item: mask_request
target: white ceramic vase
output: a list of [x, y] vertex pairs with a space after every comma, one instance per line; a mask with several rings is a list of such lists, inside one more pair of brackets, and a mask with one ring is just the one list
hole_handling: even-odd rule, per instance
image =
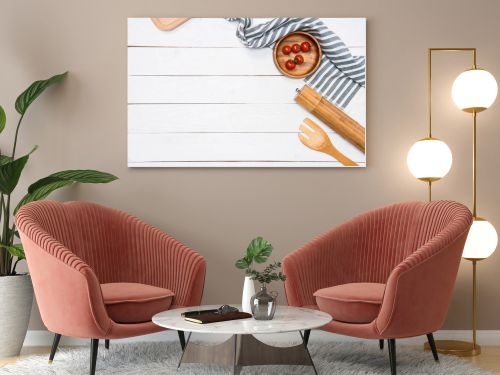
[[33, 299], [33, 289], [30, 275], [26, 275], [4, 276], [0, 277], [0, 354], [0, 358], [10, 357], [19, 355], [27, 332], [31, 311]]
[[255, 295], [255, 291], [254, 282], [251, 278], [250, 276], [245, 276], [242, 295], [242, 310], [243, 312], [252, 313], [250, 301], [253, 295], [254, 296]]

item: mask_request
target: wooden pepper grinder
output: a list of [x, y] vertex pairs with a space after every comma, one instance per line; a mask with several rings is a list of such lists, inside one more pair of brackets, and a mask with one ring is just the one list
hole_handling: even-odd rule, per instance
[[365, 152], [365, 128], [340, 109], [338, 108], [316, 91], [307, 85], [304, 85], [298, 92], [295, 98], [296, 102], [321, 120], [333, 130], [342, 136], [362, 151]]

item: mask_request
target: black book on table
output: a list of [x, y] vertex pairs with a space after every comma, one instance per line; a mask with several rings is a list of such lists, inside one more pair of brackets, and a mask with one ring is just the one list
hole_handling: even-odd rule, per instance
[[234, 320], [252, 318], [252, 314], [237, 311], [220, 314], [217, 309], [214, 311], [197, 312], [194, 314], [187, 314], [187, 313], [183, 316], [185, 320], [194, 323], [203, 324]]
[[191, 311], [185, 312], [180, 315], [183, 317], [195, 317], [201, 314], [208, 313], [214, 313], [218, 312], [218, 309], [209, 309], [205, 310], [201, 310]]

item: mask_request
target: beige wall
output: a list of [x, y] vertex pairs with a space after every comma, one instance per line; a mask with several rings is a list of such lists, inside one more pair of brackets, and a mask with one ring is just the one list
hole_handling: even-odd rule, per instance
[[[243, 274], [232, 266], [253, 236], [262, 235], [274, 243], [276, 257], [280, 258], [317, 234], [364, 210], [400, 200], [426, 199], [425, 185], [413, 179], [406, 167], [406, 153], [414, 141], [426, 135], [426, 48], [434, 46], [473, 46], [478, 48], [479, 63], [500, 79], [500, 50], [498, 46], [500, 1], [398, 1], [394, 0], [264, 1], [136, 1], [0, 0], [0, 103], [8, 109], [9, 128], [0, 139], [1, 150], [9, 148], [16, 115], [13, 106], [15, 98], [31, 81], [67, 70], [71, 72], [65, 84], [49, 91], [31, 108], [22, 132], [21, 150], [27, 150], [34, 144], [41, 146], [31, 160], [21, 184], [23, 189], [34, 179], [63, 168], [95, 168], [115, 173], [121, 180], [107, 186], [79, 186], [54, 196], [59, 199], [91, 200], [128, 211], [159, 227], [202, 253], [209, 261], [204, 301], [211, 303], [237, 302], [240, 296]], [[368, 167], [364, 169], [127, 169], [126, 46], [126, 17], [171, 16], [270, 16], [283, 14], [334, 17], [367, 17], [368, 75], [367, 116]], [[435, 196], [469, 203], [471, 194], [471, 119], [454, 108], [449, 93], [454, 76], [469, 65], [468, 56], [449, 54], [435, 58], [435, 135], [447, 141], [454, 153], [454, 166], [448, 177], [436, 185]], [[498, 101], [490, 110], [479, 116], [479, 213], [500, 229], [499, 197], [500, 175], [498, 166], [500, 130], [500, 105]], [[479, 329], [500, 329], [500, 298], [498, 294], [500, 256], [499, 252], [479, 265]], [[471, 265], [463, 260], [446, 327], [450, 329], [467, 329], [470, 319]], [[43, 327], [35, 311], [31, 325], [32, 329]]]

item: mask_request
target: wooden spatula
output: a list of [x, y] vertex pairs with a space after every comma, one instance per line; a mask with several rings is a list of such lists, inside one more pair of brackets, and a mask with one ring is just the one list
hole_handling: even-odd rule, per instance
[[188, 18], [151, 18], [152, 21], [155, 25], [157, 27], [161, 30], [165, 31], [169, 31], [174, 29], [180, 25], [190, 19]]
[[305, 124], [301, 124], [299, 138], [304, 145], [316, 151], [320, 151], [329, 155], [336, 159], [345, 166], [359, 166], [359, 165], [347, 157], [336, 148], [332, 143], [327, 133], [317, 124], [309, 118], [304, 119]]
[[296, 102], [322, 121], [333, 130], [362, 151], [365, 152], [365, 129], [355, 120], [324, 97], [318, 92], [306, 84], [298, 92], [295, 98]]

